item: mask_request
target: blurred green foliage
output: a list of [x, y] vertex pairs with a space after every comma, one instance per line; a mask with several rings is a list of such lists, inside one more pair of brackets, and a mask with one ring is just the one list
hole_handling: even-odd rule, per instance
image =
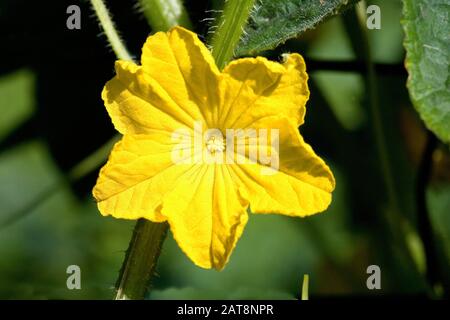
[[33, 94], [35, 81], [33, 74], [30, 70], [20, 70], [5, 76], [0, 79], [0, 92], [2, 107], [2, 115], [0, 118], [0, 138], [2, 138], [12, 131], [17, 124], [22, 122], [32, 114], [34, 106], [34, 98]]

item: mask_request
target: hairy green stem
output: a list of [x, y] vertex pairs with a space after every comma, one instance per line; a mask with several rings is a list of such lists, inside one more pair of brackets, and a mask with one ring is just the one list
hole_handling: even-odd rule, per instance
[[168, 30], [172, 27], [176, 25], [181, 25], [189, 29], [192, 29], [192, 24], [186, 11], [181, 0], [139, 0], [140, 5], [145, 16], [150, 26], [156, 31], [163, 31]]
[[118, 58], [122, 60], [132, 61], [133, 60], [122, 41], [121, 40], [112, 20], [108, 10], [104, 4], [103, 0], [90, 0], [93, 8], [103, 29], [108, 40], [113, 50]]
[[238, 44], [254, 4], [255, 0], [228, 0], [226, 3], [216, 31], [215, 31], [211, 41], [212, 49], [212, 53], [215, 59], [217, 66], [221, 69], [233, 58], [235, 49]]

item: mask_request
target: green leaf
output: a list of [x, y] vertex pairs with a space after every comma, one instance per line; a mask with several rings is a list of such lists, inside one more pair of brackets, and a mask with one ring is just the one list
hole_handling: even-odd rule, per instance
[[325, 19], [342, 12], [360, 0], [288, 0], [284, 1], [274, 0], [259, 0], [255, 6], [250, 16], [248, 24], [245, 29], [244, 35], [236, 51], [236, 56], [249, 55], [253, 55], [262, 51], [272, 49], [289, 39], [295, 37], [306, 30], [314, 28], [319, 23]]
[[408, 86], [409, 92], [414, 105], [427, 127], [437, 135], [444, 142], [450, 142], [450, 23], [450, 2], [446, 0], [403, 0], [403, 25], [406, 36], [404, 44], [407, 52], [406, 67], [409, 73]]

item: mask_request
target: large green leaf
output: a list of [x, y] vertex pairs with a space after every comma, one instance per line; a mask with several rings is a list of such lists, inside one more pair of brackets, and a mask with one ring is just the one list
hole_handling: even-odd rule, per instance
[[278, 0], [259, 0], [251, 14], [248, 24], [245, 29], [244, 35], [236, 51], [237, 56], [255, 54], [264, 50], [272, 49], [289, 39], [295, 37], [304, 31], [312, 28], [325, 19], [332, 16], [340, 13], [360, 0], [286, 0], [282, 1]]
[[403, 12], [403, 24], [406, 36], [404, 44], [407, 51], [406, 66], [409, 73], [408, 88], [415, 107], [428, 128], [432, 131], [444, 142], [450, 142], [450, 0], [403, 0], [404, 7]]

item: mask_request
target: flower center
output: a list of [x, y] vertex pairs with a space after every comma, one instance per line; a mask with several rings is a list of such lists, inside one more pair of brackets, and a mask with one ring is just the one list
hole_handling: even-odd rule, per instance
[[209, 152], [213, 154], [216, 152], [223, 152], [225, 149], [225, 142], [223, 137], [221, 134], [217, 134], [209, 137], [206, 142], [206, 147]]

